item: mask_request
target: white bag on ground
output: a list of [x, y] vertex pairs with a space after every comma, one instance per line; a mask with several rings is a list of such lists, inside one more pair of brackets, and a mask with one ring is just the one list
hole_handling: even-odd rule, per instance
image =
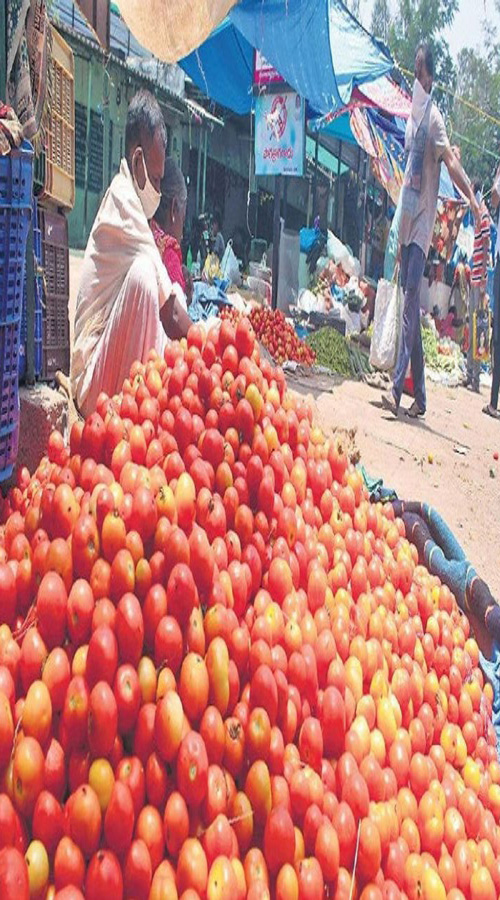
[[232, 240], [228, 240], [221, 262], [221, 270], [223, 279], [227, 279], [234, 285], [239, 286], [241, 283], [240, 264], [232, 248]]
[[370, 352], [370, 363], [372, 367], [385, 371], [393, 370], [396, 362], [400, 338], [400, 328], [402, 320], [403, 293], [398, 279], [391, 282], [381, 279], [378, 283], [375, 305], [373, 329]]
[[282, 310], [285, 314], [288, 314], [290, 304], [296, 303], [299, 291], [299, 268], [300, 240], [298, 232], [294, 232], [282, 227], [279, 252], [279, 267], [277, 301], [277, 307]]

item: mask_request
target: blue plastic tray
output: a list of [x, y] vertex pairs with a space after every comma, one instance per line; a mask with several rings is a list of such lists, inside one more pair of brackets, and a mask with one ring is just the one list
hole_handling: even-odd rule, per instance
[[33, 152], [30, 144], [25, 141], [19, 150], [13, 150], [9, 155], [0, 157], [0, 324], [12, 323], [20, 318], [22, 307], [26, 240], [32, 213], [32, 186]]
[[4, 482], [12, 476], [17, 457], [19, 442], [19, 418], [16, 423], [12, 425], [9, 431], [0, 436], [0, 482]]
[[22, 147], [0, 158], [0, 481], [6, 480], [12, 473], [17, 456], [19, 432], [18, 360], [19, 356], [21, 316], [25, 273], [25, 261], [26, 241], [32, 213], [33, 171], [33, 151], [29, 142], [23, 142]]
[[32, 203], [33, 163], [33, 148], [29, 142], [24, 140], [20, 148], [12, 150], [9, 155], [0, 157], [0, 208], [31, 210]]

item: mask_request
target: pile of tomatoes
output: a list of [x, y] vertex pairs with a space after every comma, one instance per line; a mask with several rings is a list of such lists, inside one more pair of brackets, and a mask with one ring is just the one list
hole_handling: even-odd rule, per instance
[[369, 503], [361, 478], [338, 443], [313, 426], [310, 407], [287, 392], [283, 373], [261, 359], [250, 322], [244, 319], [208, 332], [193, 325], [185, 342], [168, 344], [163, 359], [151, 352], [145, 364], [135, 363], [119, 397], [100, 396], [95, 413], [71, 429], [69, 448], [57, 432], [33, 477], [23, 469], [4, 504], [0, 543], [0, 889], [2, 900], [33, 898], [132, 900], [275, 898], [279, 900], [399, 900], [495, 900], [500, 894], [500, 771], [491, 719], [492, 693], [479, 668], [478, 647], [450, 591], [420, 565], [391, 506]]
[[[274, 310], [268, 306], [254, 306], [249, 314], [249, 318], [258, 340], [262, 342], [273, 358], [280, 365], [286, 361], [293, 361], [304, 365], [311, 366], [315, 363], [316, 355], [310, 346], [299, 338], [294, 328], [286, 318], [281, 310]], [[220, 314], [221, 318], [232, 322], [235, 326], [240, 318], [240, 314], [232, 307], [222, 307]]]

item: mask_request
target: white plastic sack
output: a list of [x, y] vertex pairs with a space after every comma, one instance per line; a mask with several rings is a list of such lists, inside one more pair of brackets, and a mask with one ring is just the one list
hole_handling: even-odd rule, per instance
[[346, 274], [351, 277], [359, 277], [361, 269], [359, 260], [347, 252], [347, 255], [343, 257], [340, 261], [341, 266]]
[[328, 258], [333, 260], [337, 264], [342, 264], [343, 260], [345, 261], [349, 256], [349, 252], [343, 243], [336, 237], [332, 231], [328, 230], [327, 237], [327, 252]]
[[337, 317], [345, 323], [345, 334], [348, 336], [354, 333], [359, 333], [361, 328], [361, 318], [360, 313], [350, 311], [344, 304], [337, 300], [333, 300], [332, 305], [332, 310]]
[[324, 312], [325, 306], [323, 298], [320, 296], [315, 294], [309, 290], [302, 290], [299, 294], [297, 305], [300, 310], [310, 314], [312, 311], [319, 312]]
[[352, 256], [347, 247], [329, 229], [327, 237], [327, 254], [329, 258], [333, 260], [336, 264], [341, 266], [346, 275], [359, 277], [361, 269], [359, 260]]
[[400, 336], [400, 328], [402, 320], [402, 314], [403, 296], [399, 281], [391, 282], [381, 279], [378, 283], [375, 305], [373, 329], [370, 352], [370, 362], [371, 366], [383, 371], [393, 370], [396, 362]]
[[241, 283], [240, 264], [234, 253], [232, 246], [232, 240], [229, 240], [226, 245], [225, 251], [221, 263], [221, 270], [223, 279], [229, 280], [233, 284], [239, 286]]

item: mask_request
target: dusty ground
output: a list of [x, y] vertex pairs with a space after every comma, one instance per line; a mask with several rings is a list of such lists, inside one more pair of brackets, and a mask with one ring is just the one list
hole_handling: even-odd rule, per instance
[[[325, 427], [356, 429], [356, 441], [361, 454], [361, 461], [370, 474], [382, 476], [386, 485], [394, 488], [401, 499], [426, 501], [434, 506], [448, 523], [481, 577], [488, 583], [496, 598], [500, 600], [500, 465], [493, 457], [494, 452], [500, 453], [500, 424], [480, 412], [489, 395], [484, 387], [481, 398], [462, 389], [450, 389], [428, 382], [428, 412], [426, 420], [414, 423], [406, 418], [396, 420], [380, 409], [380, 392], [360, 382], [344, 381], [335, 387], [332, 394], [320, 394], [317, 399], [318, 418]], [[70, 257], [70, 322], [72, 327], [82, 256], [72, 253]], [[455, 452], [460, 447], [465, 455]]]
[[324, 427], [357, 428], [356, 439], [363, 464], [370, 474], [383, 477], [386, 486], [393, 488], [401, 499], [426, 501], [436, 508], [451, 528], [477, 572], [489, 585], [496, 598], [500, 600], [500, 463], [494, 460], [493, 454], [500, 451], [500, 423], [484, 415], [481, 410], [489, 395], [484, 387], [480, 398], [461, 388], [451, 389], [427, 382], [428, 411], [425, 421], [414, 422], [404, 417], [396, 420], [380, 408], [380, 392], [360, 382], [344, 381], [330, 394], [321, 393], [317, 399], [318, 419]]

